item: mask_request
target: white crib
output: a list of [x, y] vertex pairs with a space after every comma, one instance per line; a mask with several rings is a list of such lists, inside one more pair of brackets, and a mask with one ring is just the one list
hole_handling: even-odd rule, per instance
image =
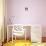
[[[31, 25], [29, 24], [29, 25], [23, 25], [23, 24], [14, 24], [14, 25], [9, 25], [7, 26], [7, 43], [8, 42], [10, 37], [9, 36], [11, 35], [12, 38], [12, 42], [13, 42], [13, 38], [15, 36], [15, 40], [16, 40], [16, 36], [23, 36], [24, 33], [25, 41], [26, 41], [26, 38], [27, 38], [26, 31], [25, 30], [28, 28], [28, 26], [30, 27], [29, 30], [30, 31], [30, 36], [28, 35], [30, 37], [31, 42], [41, 42], [41, 37], [42, 37], [42, 30], [41, 30], [42, 28], [41, 28], [41, 25]], [[9, 31], [9, 28], [12, 27], [12, 30]], [[26, 26], [27, 28], [24, 27], [24, 26]], [[18, 29], [18, 28], [20, 28]], [[11, 32], [9, 33], [9, 32]], [[24, 27], [24, 28], [23, 27]], [[11, 34], [10, 33], [11, 33]], [[9, 35], [10, 34], [10, 35]]]

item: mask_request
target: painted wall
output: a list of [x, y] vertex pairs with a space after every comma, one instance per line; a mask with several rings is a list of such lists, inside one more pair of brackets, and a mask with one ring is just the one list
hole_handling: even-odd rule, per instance
[[[43, 37], [46, 37], [46, 0], [8, 0], [7, 3], [7, 9], [8, 7], [7, 12], [8, 12], [7, 15], [8, 16], [7, 19], [8, 22], [6, 23], [11, 24], [11, 23], [14, 24], [38, 24], [42, 25]], [[28, 7], [28, 11], [25, 11], [25, 7]], [[9, 20], [9, 18], [10, 18], [10, 19]]]

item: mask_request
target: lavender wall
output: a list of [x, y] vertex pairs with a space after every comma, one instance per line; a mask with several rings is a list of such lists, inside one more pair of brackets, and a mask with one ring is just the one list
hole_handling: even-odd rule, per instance
[[[46, 36], [46, 0], [8, 0], [7, 3], [7, 14], [8, 18], [7, 16], [8, 24], [12, 24], [10, 23], [15, 24], [38, 24], [42, 25], [43, 37]], [[25, 11], [25, 7], [28, 7], [28, 11]], [[10, 19], [9, 20], [9, 18], [10, 18]]]

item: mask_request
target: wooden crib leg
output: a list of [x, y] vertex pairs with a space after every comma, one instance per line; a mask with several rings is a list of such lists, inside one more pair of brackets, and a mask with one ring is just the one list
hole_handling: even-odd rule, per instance
[[13, 42], [13, 30], [12, 32], [12, 44]]
[[26, 42], [26, 30], [25, 32], [25, 44]]
[[15, 37], [15, 43], [16, 41], [16, 35]]
[[7, 43], [8, 41], [8, 27], [7, 29]]

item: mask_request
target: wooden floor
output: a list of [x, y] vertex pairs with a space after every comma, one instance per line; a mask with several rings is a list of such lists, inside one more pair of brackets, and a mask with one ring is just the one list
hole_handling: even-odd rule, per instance
[[14, 41], [16, 40], [12, 41], [14, 42], [10, 41], [9, 42], [4, 44], [3, 46], [46, 46], [46, 43], [31, 43], [30, 41], [18, 40]]
[[43, 43], [38, 44], [40, 43], [31, 43], [31, 41], [26, 40], [28, 41], [20, 40], [18, 40], [14, 41], [16, 40], [12, 41], [14, 42], [10, 41], [9, 42], [4, 44], [3, 46], [46, 46], [46, 37], [42, 37], [42, 41]]
[[29, 41], [20, 40], [16, 40], [16, 41], [11, 42], [13, 41], [11, 41], [7, 43], [6, 43], [2, 46], [31, 46], [31, 42]]

